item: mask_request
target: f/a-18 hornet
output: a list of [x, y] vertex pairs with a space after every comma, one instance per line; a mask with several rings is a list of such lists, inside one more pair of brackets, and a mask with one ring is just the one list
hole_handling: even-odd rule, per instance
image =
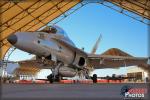
[[[77, 75], [83, 75], [87, 78], [91, 78], [89, 74], [93, 69], [110, 68], [116, 68], [125, 66], [129, 66], [142, 64], [146, 64], [148, 60], [148, 58], [140, 57], [111, 55], [99, 54], [95, 54], [96, 51], [101, 38], [102, 37], [99, 37], [94, 46], [91, 53], [87, 53], [82, 49], [77, 48], [75, 45], [69, 38], [63, 29], [55, 25], [51, 25], [53, 26], [48, 26], [41, 30], [42, 31], [28, 32], [17, 32], [14, 34], [8, 37], [7, 40], [15, 47], [28, 53], [36, 55], [35, 59], [20, 61], [20, 63], [23, 63], [28, 62], [28, 63], [32, 62], [36, 63], [39, 68], [43, 69], [47, 68], [51, 69], [52, 73], [48, 76], [47, 75], [48, 80], [52, 83], [52, 82], [60, 80], [63, 77], [73, 77]], [[95, 83], [96, 81], [98, 76], [94, 74], [92, 78]]]

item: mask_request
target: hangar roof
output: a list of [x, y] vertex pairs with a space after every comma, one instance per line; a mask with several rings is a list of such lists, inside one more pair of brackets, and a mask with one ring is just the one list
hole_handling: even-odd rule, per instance
[[[53, 20], [61, 15], [68, 10], [76, 5], [82, 1], [83, 0], [10, 0], [12, 1], [5, 0], [1, 0], [0, 5], [0, 20], [1, 18], [0, 25], [0, 59], [4, 59], [3, 58], [5, 54], [11, 46], [7, 41], [6, 38], [10, 35], [18, 31], [35, 31], [46, 25]], [[104, 0], [104, 2], [109, 2], [114, 4], [118, 6], [131, 12], [133, 12], [145, 18], [150, 19], [150, 1], [148, 0]]]
[[118, 6], [127, 10], [131, 12], [133, 12], [145, 18], [150, 19], [150, 0], [107, 0], [107, 1], [112, 3]]

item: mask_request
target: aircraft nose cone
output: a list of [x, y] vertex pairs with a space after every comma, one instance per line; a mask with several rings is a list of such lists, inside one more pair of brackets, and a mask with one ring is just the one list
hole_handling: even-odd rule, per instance
[[15, 35], [10, 35], [7, 39], [13, 46], [17, 41], [17, 36]]

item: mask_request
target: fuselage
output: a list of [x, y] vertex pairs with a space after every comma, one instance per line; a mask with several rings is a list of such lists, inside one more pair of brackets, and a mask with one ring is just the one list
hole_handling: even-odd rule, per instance
[[65, 64], [70, 65], [74, 65], [80, 67], [85, 65], [85, 59], [86, 57], [83, 51], [83, 53], [78, 52], [76, 49], [73, 48], [76, 48], [73, 42], [72, 42], [61, 28], [56, 26], [51, 27], [56, 29], [56, 31], [53, 30], [49, 28], [44, 30], [35, 32], [18, 32], [14, 34], [11, 36], [9, 36], [7, 40], [14, 46], [19, 49], [29, 53], [34, 54], [39, 57], [44, 57], [50, 59], [48, 60], [60, 61], [64, 63]]

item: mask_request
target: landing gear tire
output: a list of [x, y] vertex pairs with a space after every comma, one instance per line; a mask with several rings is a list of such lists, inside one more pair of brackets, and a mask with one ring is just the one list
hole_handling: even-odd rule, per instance
[[93, 79], [93, 83], [97, 83], [97, 74], [93, 74], [92, 81]]
[[54, 76], [51, 74], [47, 76], [48, 81], [51, 83], [55, 82], [54, 81]]
[[60, 75], [56, 75], [55, 77], [55, 81], [58, 82], [60, 82], [61, 78], [61, 76]]
[[51, 74], [47, 76], [48, 81], [51, 83], [56, 82], [60, 82], [60, 81], [62, 77], [60, 75], [56, 75], [54, 79], [54, 75], [52, 74]]

